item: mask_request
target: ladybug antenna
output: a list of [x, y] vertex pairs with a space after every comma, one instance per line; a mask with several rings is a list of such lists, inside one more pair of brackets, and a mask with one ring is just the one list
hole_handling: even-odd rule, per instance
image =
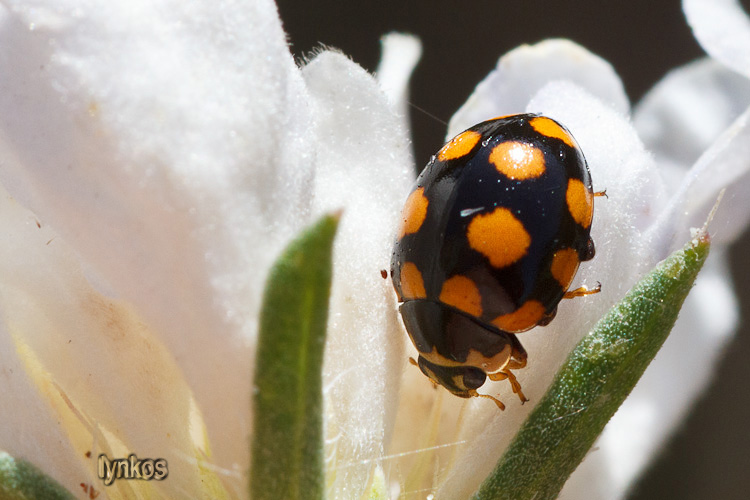
[[408, 101], [408, 105], [424, 114], [429, 117], [446, 126], [447, 128], [448, 124], [448, 123], [435, 115], [420, 107], [413, 103], [414, 102]]

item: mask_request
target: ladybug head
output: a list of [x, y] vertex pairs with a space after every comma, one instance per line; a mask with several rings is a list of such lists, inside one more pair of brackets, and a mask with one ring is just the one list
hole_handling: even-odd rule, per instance
[[[520, 368], [525, 365], [526, 353], [513, 334], [497, 330], [462, 312], [439, 301], [421, 300], [409, 300], [401, 304], [400, 308], [406, 329], [419, 353], [418, 362], [414, 362], [426, 376], [455, 395], [463, 398], [482, 397], [492, 399], [502, 410], [503, 404], [494, 397], [477, 393], [477, 389], [484, 384], [488, 376], [494, 380], [509, 378], [522, 401], [526, 399], [520, 392], [520, 387], [508, 368]], [[502, 376], [495, 374], [502, 371]]]
[[467, 398], [476, 396], [476, 389], [480, 387], [485, 383], [486, 377], [486, 373], [477, 367], [469, 366], [443, 366], [432, 363], [421, 356], [418, 357], [418, 365], [422, 372], [434, 382], [444, 387], [453, 394], [460, 397]]

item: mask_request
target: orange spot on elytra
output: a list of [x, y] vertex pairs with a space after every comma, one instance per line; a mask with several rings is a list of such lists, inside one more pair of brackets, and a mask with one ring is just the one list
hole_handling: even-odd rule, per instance
[[402, 212], [402, 222], [399, 233], [399, 239], [406, 235], [415, 233], [419, 230], [425, 219], [429, 202], [424, 193], [424, 186], [414, 190], [408, 197]]
[[506, 208], [500, 207], [488, 214], [481, 214], [474, 217], [468, 226], [467, 237], [471, 248], [485, 256], [494, 268], [502, 268], [512, 264], [526, 255], [532, 239], [521, 222]]
[[544, 117], [536, 117], [529, 121], [530, 125], [539, 133], [545, 136], [562, 140], [564, 143], [573, 148], [578, 147], [570, 134], [559, 124], [550, 118]]
[[469, 153], [481, 139], [481, 134], [475, 131], [468, 130], [459, 134], [441, 148], [437, 155], [439, 160], [442, 161], [457, 159]]
[[406, 262], [401, 267], [400, 274], [401, 300], [406, 299], [417, 299], [426, 298], [426, 292], [423, 278], [421, 273], [415, 264], [411, 262]]
[[593, 215], [593, 201], [594, 195], [579, 179], [569, 179], [566, 194], [566, 200], [568, 208], [574, 220], [580, 225], [586, 229], [590, 226]]
[[477, 286], [472, 280], [464, 276], [459, 275], [455, 275], [444, 282], [439, 299], [445, 304], [450, 305], [475, 317], [480, 317], [482, 313], [481, 295]]
[[499, 316], [492, 320], [493, 324], [502, 330], [508, 332], [521, 332], [529, 329], [535, 326], [541, 320], [545, 313], [545, 308], [538, 300], [528, 300], [514, 312]]
[[530, 144], [524, 142], [514, 141], [505, 141], [496, 145], [491, 152], [489, 156], [489, 160], [495, 167], [497, 171], [511, 179], [516, 180], [523, 180], [537, 178], [543, 174], [546, 169], [544, 157], [542, 151]]
[[563, 290], [567, 290], [571, 283], [580, 263], [577, 252], [571, 248], [566, 248], [558, 250], [554, 253], [550, 269], [551, 273], [555, 280], [559, 283]]

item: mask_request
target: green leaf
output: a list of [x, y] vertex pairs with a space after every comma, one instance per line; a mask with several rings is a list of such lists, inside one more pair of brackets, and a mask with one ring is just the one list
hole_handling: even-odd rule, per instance
[[47, 476], [32, 464], [22, 459], [15, 459], [4, 452], [0, 452], [0, 497], [4, 500], [33, 500], [38, 499], [61, 500], [75, 500], [75, 496], [70, 493], [54, 480]]
[[710, 243], [705, 230], [681, 250], [674, 253], [634, 286], [628, 294], [600, 320], [592, 332], [581, 340], [558, 373], [550, 388], [529, 416], [490, 476], [486, 479], [474, 496], [474, 500], [496, 500], [553, 499], [557, 497], [566, 480], [582, 460], [605, 425], [628, 395], [671, 331], [683, 303], [708, 254]]
[[323, 499], [324, 473], [322, 412], [322, 367], [332, 272], [331, 253], [339, 215], [330, 215], [324, 217], [290, 244], [278, 259], [270, 272], [262, 305], [256, 362], [254, 403], [255, 411], [253, 441], [251, 449], [250, 492], [254, 500], [269, 500]]

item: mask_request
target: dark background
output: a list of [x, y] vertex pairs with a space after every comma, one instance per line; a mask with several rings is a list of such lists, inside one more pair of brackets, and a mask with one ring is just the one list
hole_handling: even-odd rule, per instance
[[[368, 70], [375, 71], [379, 58], [379, 37], [393, 30], [417, 34], [423, 42], [423, 55], [411, 84], [411, 116], [415, 154], [420, 166], [442, 145], [446, 126], [438, 120], [447, 121], [496, 63], [499, 56], [518, 45], [555, 37], [569, 38], [609, 61], [620, 74], [632, 103], [636, 101], [670, 69], [704, 55], [684, 19], [679, 0], [612, 2], [597, 0], [558, 1], [550, 0], [385, 0], [366, 2], [278, 0], [279, 11], [295, 55], [300, 59], [322, 44], [338, 48]], [[714, 383], [659, 458], [634, 489], [631, 500], [672, 499], [750, 499], [750, 391], [746, 390], [750, 375], [750, 331], [745, 320], [715, 375]], [[748, 269], [750, 238], [747, 234], [732, 250], [732, 264], [744, 318], [750, 318], [750, 290], [743, 286]], [[742, 2], [747, 10], [750, 0]]]

